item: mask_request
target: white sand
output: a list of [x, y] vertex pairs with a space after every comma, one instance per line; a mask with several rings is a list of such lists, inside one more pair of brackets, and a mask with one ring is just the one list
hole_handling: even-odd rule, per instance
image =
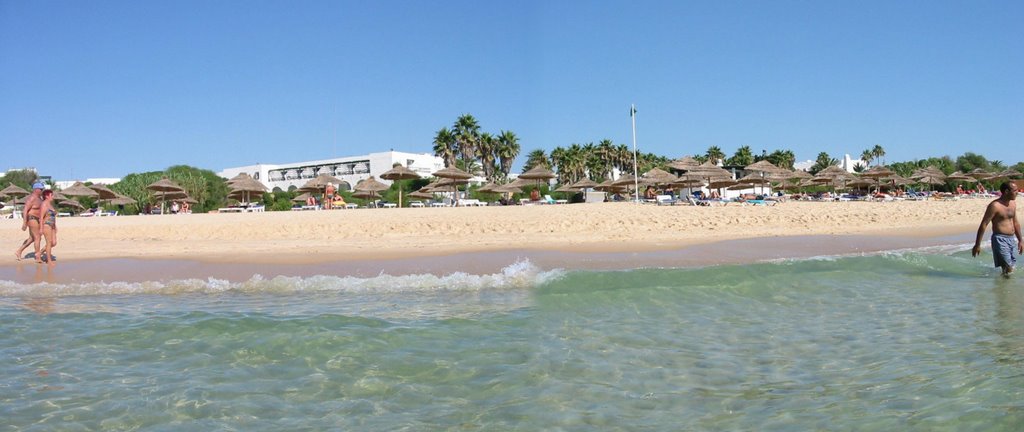
[[[971, 199], [955, 201], [898, 202], [786, 202], [772, 207], [731, 205], [720, 207], [664, 206], [617, 203], [498, 207], [374, 209], [233, 214], [208, 214], [87, 218], [59, 218], [59, 243], [54, 253], [62, 259], [136, 257], [149, 258], [185, 258], [247, 262], [310, 262], [334, 260], [386, 258], [435, 255], [481, 250], [524, 249], [592, 251], [632, 251], [666, 249], [730, 239], [797, 235], [860, 234], [936, 235], [958, 233], [975, 229], [989, 200]], [[14, 262], [13, 252], [27, 234], [20, 230], [21, 220], [4, 220], [0, 222], [0, 240], [10, 251], [5, 253]]]

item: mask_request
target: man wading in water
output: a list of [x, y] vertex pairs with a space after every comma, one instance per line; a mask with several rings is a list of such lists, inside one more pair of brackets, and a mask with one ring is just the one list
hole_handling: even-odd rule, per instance
[[980, 252], [980, 245], [988, 224], [992, 223], [992, 235], [991, 240], [995, 266], [1002, 268], [1003, 275], [1008, 277], [1014, 270], [1016, 259], [1016, 253], [1024, 254], [1024, 241], [1022, 241], [1020, 224], [1016, 217], [1016, 211], [1015, 201], [1018, 189], [1015, 183], [1005, 181], [1000, 187], [1001, 196], [989, 204], [979, 228], [975, 244], [972, 250], [972, 256], [977, 256]]

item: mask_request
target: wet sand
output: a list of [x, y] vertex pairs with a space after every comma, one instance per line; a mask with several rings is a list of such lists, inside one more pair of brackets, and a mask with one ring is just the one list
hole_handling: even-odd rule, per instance
[[939, 246], [968, 244], [973, 241], [973, 232], [962, 231], [909, 235], [857, 235], [849, 236], [827, 235], [739, 239], [696, 244], [673, 248], [651, 248], [629, 251], [581, 251], [512, 249], [435, 255], [329, 261], [265, 263], [257, 262], [220, 262], [204, 260], [171, 259], [115, 258], [73, 260], [50, 266], [26, 261], [0, 266], [0, 279], [22, 283], [39, 283], [136, 282], [210, 278], [238, 282], [249, 280], [256, 274], [264, 277], [329, 275], [367, 278], [382, 274], [395, 275], [424, 274], [444, 275], [459, 272], [474, 274], [493, 274], [512, 264], [526, 260], [543, 270], [554, 269], [592, 269], [611, 270], [645, 268], [692, 267], [826, 256], [866, 254], [894, 250]]

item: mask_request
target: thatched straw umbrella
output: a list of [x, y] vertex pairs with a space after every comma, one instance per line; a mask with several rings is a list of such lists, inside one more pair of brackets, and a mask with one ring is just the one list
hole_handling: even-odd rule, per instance
[[[380, 178], [395, 181], [421, 178], [419, 174], [402, 165], [398, 165], [381, 174]], [[402, 207], [402, 191], [401, 184], [398, 185], [399, 197], [398, 207]]]
[[[451, 186], [454, 193], [454, 203], [457, 207], [458, 201], [458, 184], [468, 184], [469, 180], [473, 177], [473, 175], [455, 167], [447, 167], [432, 174], [435, 177], [450, 180], [449, 182], [442, 184]], [[440, 182], [438, 186], [442, 185]]]

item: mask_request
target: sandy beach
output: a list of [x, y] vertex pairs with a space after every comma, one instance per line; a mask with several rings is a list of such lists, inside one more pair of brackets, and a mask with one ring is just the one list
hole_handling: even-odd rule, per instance
[[[375, 209], [252, 213], [248, 214], [205, 214], [87, 218], [73, 217], [59, 219], [60, 235], [56, 255], [63, 261], [109, 258], [175, 259], [248, 263], [308, 263], [353, 260], [378, 260], [449, 255], [470, 252], [520, 250], [581, 252], [630, 252], [667, 250], [728, 240], [804, 236], [860, 235], [865, 236], [933, 237], [966, 233], [976, 228], [988, 199], [966, 199], [954, 201], [894, 202], [787, 202], [772, 206], [732, 205], [717, 207], [665, 206], [622, 203], [497, 207]], [[25, 238], [19, 220], [0, 220], [0, 241], [12, 250]]]

